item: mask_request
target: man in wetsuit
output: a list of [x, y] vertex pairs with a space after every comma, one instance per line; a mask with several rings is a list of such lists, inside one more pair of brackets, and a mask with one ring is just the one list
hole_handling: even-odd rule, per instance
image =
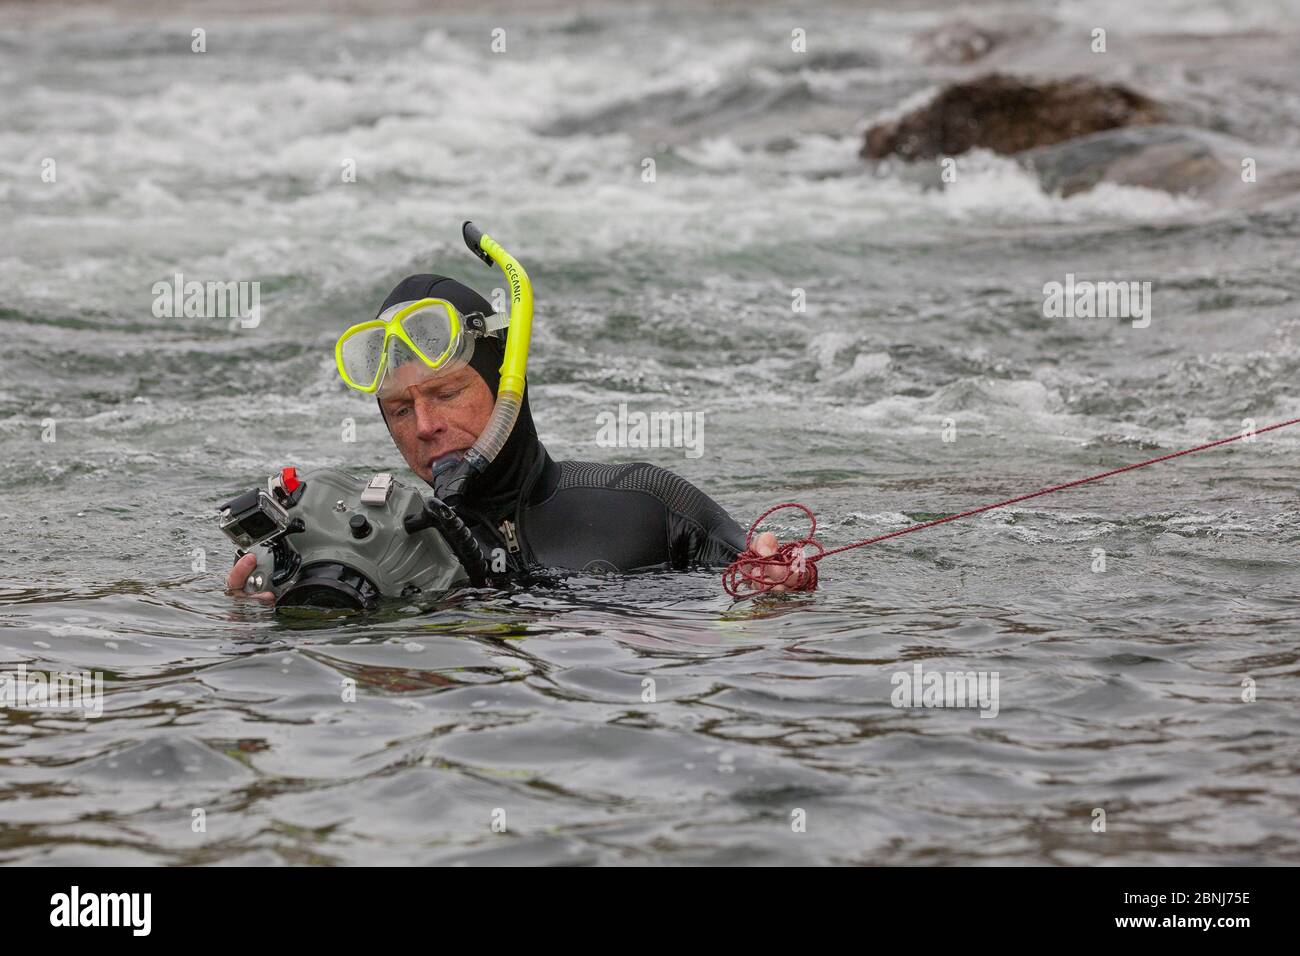
[[[504, 446], [484, 472], [468, 484], [456, 508], [487, 553], [505, 556], [511, 578], [524, 578], [532, 568], [584, 571], [631, 571], [724, 566], [745, 548], [745, 530], [714, 501], [681, 477], [649, 463], [607, 464], [552, 460], [536, 434], [525, 389], [521, 411]], [[479, 335], [465, 363], [430, 376], [421, 362], [391, 360], [378, 396], [379, 407], [397, 447], [412, 470], [436, 489], [435, 465], [464, 454], [477, 441], [492, 414], [503, 356], [503, 331]], [[381, 317], [404, 303], [445, 299], [463, 316], [492, 316], [491, 305], [472, 289], [448, 277], [426, 274], [407, 277], [390, 293], [380, 310]], [[238, 561], [227, 579], [231, 590], [241, 589], [257, 559], [251, 553]], [[776, 538], [767, 533], [754, 541], [759, 554], [775, 552]]]

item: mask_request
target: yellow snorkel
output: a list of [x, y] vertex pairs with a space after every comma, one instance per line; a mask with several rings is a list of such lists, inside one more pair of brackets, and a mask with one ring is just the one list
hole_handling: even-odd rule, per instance
[[522, 404], [527, 360], [530, 346], [533, 299], [531, 283], [524, 269], [500, 244], [467, 221], [463, 225], [463, 236], [468, 247], [489, 266], [496, 264], [502, 269], [510, 288], [509, 325], [496, 402], [491, 419], [467, 456], [467, 461], [474, 455], [484, 460], [475, 470], [480, 471], [492, 461], [504, 445], [516, 421]]
[[533, 297], [531, 283], [523, 267], [501, 245], [467, 220], [463, 225], [463, 235], [468, 248], [489, 266], [500, 266], [510, 288], [509, 325], [495, 406], [487, 426], [462, 461], [447, 461], [434, 468], [433, 477], [435, 494], [450, 505], [464, 493], [467, 479], [485, 470], [500, 452], [512, 432], [522, 406], [533, 313]]

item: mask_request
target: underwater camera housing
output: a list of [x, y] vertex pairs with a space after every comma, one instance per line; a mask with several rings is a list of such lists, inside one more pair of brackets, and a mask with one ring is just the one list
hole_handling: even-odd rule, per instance
[[427, 500], [386, 473], [359, 479], [333, 469], [320, 469], [299, 480], [295, 468], [286, 468], [268, 480], [266, 489], [252, 489], [220, 506], [219, 527], [243, 552], [256, 551], [259, 559], [245, 586], [246, 593], [273, 592], [277, 610], [286, 606], [366, 611], [375, 607], [381, 598], [436, 598], [458, 587], [490, 584], [490, 567], [475, 539], [452, 509], [435, 498]]

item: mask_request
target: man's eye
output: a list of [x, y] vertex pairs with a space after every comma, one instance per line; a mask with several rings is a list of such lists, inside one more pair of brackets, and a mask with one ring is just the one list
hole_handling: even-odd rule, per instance
[[459, 395], [464, 390], [460, 388], [457, 388], [439, 393], [438, 400], [444, 402], [449, 401]]
[[401, 418], [406, 416], [410, 411], [410, 406], [404, 405], [405, 406], [400, 406], [391, 413], [392, 418]]

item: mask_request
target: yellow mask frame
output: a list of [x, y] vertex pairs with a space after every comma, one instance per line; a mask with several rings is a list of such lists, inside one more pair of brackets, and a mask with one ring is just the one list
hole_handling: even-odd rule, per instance
[[[444, 299], [424, 298], [410, 303], [394, 306], [395, 312], [387, 318], [382, 314], [375, 319], [352, 326], [342, 333], [336, 343], [335, 350], [336, 364], [340, 377], [351, 388], [364, 393], [373, 393], [377, 391], [386, 371], [390, 340], [395, 337], [429, 368], [436, 370], [445, 366], [461, 348], [465, 333], [464, 323], [454, 305]], [[448, 319], [449, 339], [446, 349], [436, 356], [430, 356], [415, 343], [402, 323], [414, 313], [434, 306], [443, 308]], [[344, 356], [344, 345], [355, 337], [383, 328], [384, 334], [379, 350], [379, 359], [373, 379], [367, 383], [355, 381], [349, 373]]]

